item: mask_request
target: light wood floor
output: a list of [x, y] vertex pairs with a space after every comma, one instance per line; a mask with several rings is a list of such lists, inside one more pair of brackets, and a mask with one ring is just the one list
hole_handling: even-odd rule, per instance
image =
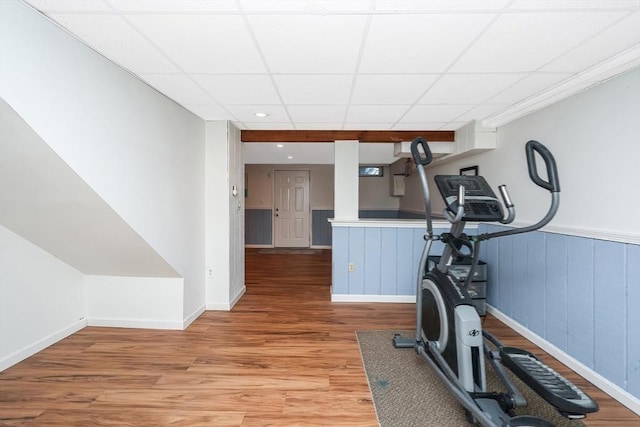
[[[88, 327], [18, 364], [0, 373], [0, 425], [59, 426], [245, 426], [290, 425], [373, 426], [377, 424], [355, 337], [354, 331], [372, 329], [412, 329], [413, 304], [339, 304], [330, 302], [331, 260], [329, 250], [317, 255], [292, 255], [262, 254], [255, 250], [247, 250], [246, 294], [231, 312], [205, 312], [186, 331], [165, 331]], [[640, 419], [589, 385], [586, 390], [599, 401], [601, 411], [587, 419], [588, 426], [640, 426]], [[529, 345], [495, 319], [488, 319], [485, 325], [510, 344], [532, 349]], [[548, 362], [549, 358], [539, 350], [534, 351]], [[576, 383], [584, 384], [583, 380], [570, 376]]]

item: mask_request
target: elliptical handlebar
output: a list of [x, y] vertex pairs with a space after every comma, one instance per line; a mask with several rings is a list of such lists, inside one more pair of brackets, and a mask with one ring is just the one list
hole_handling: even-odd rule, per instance
[[[431, 163], [433, 157], [430, 149], [427, 142], [422, 136], [417, 136], [419, 137], [414, 138], [411, 144], [411, 152], [413, 160], [416, 165], [420, 165], [425, 166]], [[418, 146], [421, 146], [425, 154], [425, 158], [423, 159], [418, 149]]]
[[[559, 192], [560, 188], [556, 164], [553, 156], [549, 150], [544, 145], [534, 139], [527, 142], [525, 147], [529, 174], [532, 181], [539, 186], [546, 189], [551, 192]], [[548, 181], [544, 181], [538, 174], [534, 151], [536, 152], [541, 156], [545, 163]]]
[[[476, 236], [476, 241], [482, 241], [494, 238], [524, 233], [537, 230], [543, 227], [551, 221], [555, 215], [559, 207], [560, 194], [560, 187], [556, 163], [554, 158], [550, 151], [541, 143], [535, 140], [531, 140], [526, 143], [525, 148], [530, 179], [537, 185], [547, 190], [551, 193], [551, 203], [549, 209], [546, 214], [541, 220], [534, 224], [529, 226], [492, 233], [487, 233]], [[545, 163], [548, 181], [543, 180], [538, 173], [535, 157], [535, 152], [541, 156]], [[508, 205], [512, 202], [505, 200], [505, 204], [511, 210]]]

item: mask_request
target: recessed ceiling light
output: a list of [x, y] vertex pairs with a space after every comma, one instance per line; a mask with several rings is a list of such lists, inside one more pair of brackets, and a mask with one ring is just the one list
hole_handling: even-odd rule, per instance
[[293, 159], [293, 156], [288, 156], [288, 159]]
[[279, 148], [283, 148], [284, 147], [283, 144], [277, 144], [276, 147]]
[[264, 118], [269, 116], [269, 114], [268, 113], [260, 112], [256, 112], [255, 115], [256, 116], [260, 118]]

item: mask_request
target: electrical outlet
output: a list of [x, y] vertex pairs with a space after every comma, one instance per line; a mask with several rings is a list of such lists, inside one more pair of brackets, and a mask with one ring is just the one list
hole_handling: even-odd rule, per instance
[[354, 272], [355, 270], [355, 264], [352, 262], [351, 261], [348, 265], [348, 271], [350, 272]]
[[214, 276], [213, 272], [213, 268], [209, 267], [207, 270], [207, 273], [208, 277], [212, 277]]

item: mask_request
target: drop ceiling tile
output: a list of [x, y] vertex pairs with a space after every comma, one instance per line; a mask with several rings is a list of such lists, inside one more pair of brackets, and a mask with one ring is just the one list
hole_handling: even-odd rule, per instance
[[312, 123], [306, 122], [296, 122], [296, 129], [299, 130], [341, 130], [343, 126], [341, 122], [326, 122], [322, 123], [314, 122], [316, 123], [310, 122]]
[[138, 12], [142, 11], [153, 12], [234, 12], [239, 10], [234, 0], [209, 0], [205, 1], [199, 0], [146, 0], [142, 1], [138, 0], [107, 0], [117, 11], [126, 12]]
[[253, 130], [292, 130], [294, 129], [293, 125], [289, 122], [272, 122], [274, 123], [266, 122], [243, 122], [244, 126], [248, 129]]
[[437, 81], [419, 102], [421, 104], [478, 104], [495, 95], [505, 87], [507, 87], [526, 76], [525, 74], [447, 74]]
[[588, 13], [584, 12], [559, 12], [557, 13], [523, 13], [503, 14], [496, 21], [451, 68], [450, 72], [515, 72], [534, 71], [590, 38], [625, 15], [621, 12]]
[[195, 15], [128, 15], [128, 19], [157, 46], [163, 50], [166, 55], [173, 59], [182, 70], [189, 73], [264, 73], [266, 70], [242, 18], [236, 15]]
[[215, 121], [220, 120], [237, 120], [237, 118], [232, 114], [219, 105], [211, 103], [212, 104], [187, 104], [183, 105], [183, 107], [205, 120]]
[[599, 9], [617, 9], [640, 10], [640, 3], [636, 0], [591, 0], [587, 1], [565, 0], [515, 0], [509, 7], [509, 9], [544, 9], [548, 10], [569, 9], [574, 10], [578, 9], [582, 10]]
[[468, 122], [472, 120], [476, 120], [480, 121], [492, 115], [503, 111], [509, 107], [509, 104], [484, 104], [478, 106], [463, 114], [455, 118], [456, 121], [463, 122]]
[[236, 104], [240, 105], [255, 104], [280, 104], [280, 99], [268, 75], [237, 74], [233, 75], [226, 74], [222, 75], [199, 75], [193, 74], [193, 78], [218, 101], [224, 104]]
[[110, 10], [109, 6], [102, 0], [26, 0], [26, 2], [35, 8], [47, 14], [50, 13], [76, 11], [106, 11]]
[[495, 14], [454, 14], [448, 15], [426, 14], [424, 15], [377, 15], [373, 16], [365, 47], [362, 56], [359, 69], [360, 73], [437, 73], [445, 71], [449, 66], [492, 20]]
[[[290, 122], [287, 112], [282, 105], [229, 105], [225, 107], [239, 120], [245, 123], [256, 122], [260, 122], [267, 123], [271, 122], [280, 123], [285, 123]], [[259, 118], [254, 114], [258, 112], [266, 113], [269, 115], [263, 118]]]
[[139, 76], [148, 83], [159, 91], [182, 105], [189, 104], [200, 104], [215, 103], [214, 99], [206, 92], [184, 74], [140, 74]]
[[436, 79], [439, 75], [431, 74], [377, 74], [375, 75], [359, 75], [357, 79], [351, 101], [352, 104], [415, 104], [420, 98]]
[[568, 73], [533, 73], [509, 87], [504, 90], [498, 93], [493, 97], [489, 98], [487, 102], [495, 104], [505, 103], [506, 104], [515, 104], [541, 92], [546, 90], [570, 76]]
[[368, 122], [373, 123], [382, 122], [397, 121], [412, 105], [353, 105], [349, 107], [346, 119], [347, 122], [359, 122], [364, 123]]
[[393, 122], [384, 123], [380, 122], [374, 123], [368, 122], [370, 123], [356, 122], [348, 122], [344, 124], [344, 130], [389, 130], [393, 128]]
[[376, 11], [405, 12], [441, 12], [445, 13], [453, 11], [475, 11], [484, 10], [491, 11], [500, 9], [509, 4], [509, 0], [484, 0], [480, 2], [476, 0], [444, 0], [436, 1], [432, 0], [428, 1], [422, 0], [378, 0], [375, 4]]
[[346, 109], [345, 105], [326, 106], [326, 105], [313, 106], [303, 105], [292, 105], [286, 107], [294, 123], [300, 122], [313, 123], [325, 123], [329, 122], [340, 123], [343, 121]]
[[352, 12], [367, 12], [370, 8], [371, 0], [351, 0], [347, 1], [341, 0], [241, 0], [242, 9], [246, 12], [299, 12], [311, 14], [318, 14], [349, 11]]
[[640, 12], [636, 12], [592, 38], [585, 43], [556, 59], [542, 68], [543, 71], [555, 71], [574, 72], [584, 70], [593, 66], [611, 57], [613, 53], [619, 53], [640, 43]]
[[168, 73], [179, 71], [166, 57], [132, 28], [122, 17], [114, 15], [70, 14], [51, 14], [53, 19], [80, 38], [87, 44], [112, 61], [135, 73], [153, 72], [160, 73]]
[[452, 122], [459, 116], [465, 113], [475, 107], [475, 105], [416, 105], [410, 109], [404, 117], [399, 121], [402, 123], [418, 123], [441, 122]]
[[405, 123], [403, 122], [397, 123], [391, 128], [394, 130], [440, 130], [450, 122], [418, 122], [414, 123], [410, 122]]
[[270, 71], [274, 73], [353, 73], [355, 69], [366, 20], [366, 16], [358, 15], [250, 15], [248, 19], [263, 53]]
[[333, 75], [303, 75], [299, 74], [293, 75], [288, 74], [284, 75], [281, 74], [273, 76], [280, 94], [285, 104], [326, 104], [343, 105], [348, 102], [354, 75], [347, 74]]

